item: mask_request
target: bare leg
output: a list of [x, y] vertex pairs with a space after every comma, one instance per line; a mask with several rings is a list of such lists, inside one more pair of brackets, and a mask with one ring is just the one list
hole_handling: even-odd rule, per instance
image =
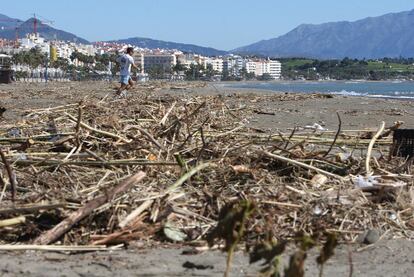
[[135, 84], [133, 80], [132, 79], [131, 77], [128, 81], [128, 86], [127, 84], [126, 90], [127, 90], [131, 89], [134, 85]]
[[123, 83], [121, 83], [121, 85], [119, 89], [117, 90], [117, 94], [121, 94], [122, 91], [126, 89], [128, 85]]

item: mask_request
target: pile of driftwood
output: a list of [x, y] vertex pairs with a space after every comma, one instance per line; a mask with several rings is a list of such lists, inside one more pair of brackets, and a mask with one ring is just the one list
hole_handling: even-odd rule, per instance
[[[337, 131], [319, 130], [317, 126], [272, 134], [246, 127], [247, 119], [257, 111], [244, 106], [229, 105], [231, 98], [212, 96], [177, 97], [142, 94], [118, 101], [107, 96], [99, 101], [88, 101], [45, 109], [28, 110], [24, 118], [16, 124], [0, 126], [1, 167], [0, 179], [0, 249], [36, 248], [58, 242], [62, 245], [86, 245], [85, 250], [101, 250], [100, 245], [116, 245], [139, 242], [145, 245], [167, 241], [201, 244], [207, 233], [216, 226], [221, 209], [232, 202], [248, 199], [254, 203], [258, 212], [248, 222], [249, 240], [255, 240], [270, 229], [279, 239], [288, 239], [300, 232], [311, 235], [323, 231], [337, 233], [343, 240], [352, 241], [367, 230], [376, 229], [380, 234], [412, 238], [414, 227], [413, 207], [414, 197], [410, 167], [403, 159], [388, 156], [392, 141], [392, 132], [401, 123], [388, 127], [382, 124], [378, 130], [342, 130], [340, 117]], [[240, 101], [248, 101], [249, 96], [240, 96]]]

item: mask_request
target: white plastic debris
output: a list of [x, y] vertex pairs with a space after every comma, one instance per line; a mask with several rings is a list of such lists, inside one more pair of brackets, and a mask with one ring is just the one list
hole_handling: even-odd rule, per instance
[[394, 212], [390, 212], [389, 215], [389, 219], [393, 221], [397, 221], [398, 218], [396, 213]]
[[319, 205], [316, 205], [314, 208], [314, 215], [320, 216], [322, 214], [322, 210]]
[[328, 180], [328, 178], [324, 175], [320, 174], [316, 174], [311, 180], [312, 181], [310, 181], [312, 185], [318, 188], [319, 187], [325, 184]]
[[378, 184], [378, 182], [376, 179], [379, 177], [377, 176], [370, 176], [366, 177], [366, 176], [359, 175], [355, 177], [354, 183], [357, 188], [363, 188], [372, 187]]
[[163, 229], [165, 236], [171, 240], [176, 242], [180, 242], [185, 240], [187, 239], [187, 235], [184, 233], [177, 227], [173, 225], [169, 222], [167, 222], [164, 227]]
[[19, 153], [16, 158], [18, 159], [16, 160], [27, 160], [27, 158], [26, 154], [22, 153]]
[[323, 127], [320, 124], [316, 123], [312, 124], [314, 125], [308, 125], [303, 128], [308, 129], [312, 129], [318, 131], [327, 131], [329, 130]]

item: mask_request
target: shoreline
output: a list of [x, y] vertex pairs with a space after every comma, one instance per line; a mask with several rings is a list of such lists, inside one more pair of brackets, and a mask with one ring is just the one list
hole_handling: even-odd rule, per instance
[[[414, 100], [414, 96], [399, 96], [374, 93], [373, 94], [350, 91], [345, 90], [332, 92], [318, 91], [319, 90], [311, 91], [285, 91], [275, 90], [267, 88], [262, 88], [258, 86], [265, 84], [283, 84], [287, 82], [279, 81], [264, 82], [262, 81], [243, 81], [241, 82], [221, 82], [217, 84], [207, 83], [214, 88], [220, 88], [228, 90], [248, 90], [252, 92], [258, 93], [275, 94], [320, 94], [337, 96], [352, 97], [356, 97], [378, 99], [386, 99], [406, 101]], [[304, 84], [313, 84], [320, 81], [308, 81], [304, 82], [300, 81], [298, 82], [294, 81], [291, 83]], [[256, 85], [258, 87], [247, 87], [251, 84], [252, 86]], [[414, 82], [408, 81], [413, 83], [413, 92], [414, 90]], [[346, 82], [342, 82], [340, 83], [346, 84]], [[383, 83], [382, 81], [377, 83]], [[247, 86], [243, 85], [247, 83]]]
[[[403, 128], [414, 127], [414, 102], [407, 99], [379, 98], [359, 96], [330, 95], [319, 93], [288, 93], [266, 90], [242, 88], [235, 88], [204, 82], [187, 82], [173, 83], [156, 81], [158, 82], [138, 83], [128, 95], [168, 94], [174, 97], [202, 96], [211, 96], [226, 97], [236, 109], [244, 107], [252, 111], [248, 119], [248, 126], [271, 131], [283, 131], [294, 127], [317, 123], [331, 130], [336, 129], [338, 124], [336, 112], [340, 112], [344, 128], [376, 128], [383, 119], [388, 126], [397, 121], [405, 121]], [[22, 84], [0, 85], [0, 105], [8, 110], [4, 114], [5, 123], [13, 123], [21, 119], [26, 109], [53, 107], [77, 102], [85, 97], [99, 101], [104, 98], [114, 96], [113, 88], [117, 86], [117, 83], [101, 82], [72, 82], [70, 83], [51, 83], [47, 85], [41, 84], [34, 85], [21, 83]], [[257, 114], [263, 112], [269, 114]], [[61, 96], [56, 98], [57, 93]]]
[[288, 93], [265, 90], [219, 86], [217, 84], [205, 83], [204, 87], [190, 88], [172, 91], [164, 88], [161, 92], [175, 96], [185, 96], [189, 95], [200, 96], [216, 96], [230, 98], [234, 108], [247, 108], [253, 110], [253, 114], [247, 118], [249, 122], [247, 126], [259, 129], [267, 133], [291, 130], [295, 127], [302, 127], [316, 123], [330, 130], [336, 130], [338, 125], [337, 112], [341, 115], [343, 129], [377, 129], [381, 121], [385, 121], [386, 126], [391, 126], [397, 121], [404, 121], [405, 123], [402, 128], [414, 128], [414, 112], [414, 102], [408, 99], [376, 98], [372, 97], [340, 95], [317, 93]]
[[232, 81], [221, 81], [216, 83], [241, 83], [245, 82], [258, 83], [270, 83], [291, 82], [298, 82], [305, 83], [310, 82], [308, 83], [322, 82], [320, 83], [327, 82], [340, 82], [345, 83], [349, 82], [366, 83], [382, 83], [403, 82], [410, 82], [414, 83], [414, 80], [402, 80], [398, 79], [382, 80], [368, 80], [360, 79], [340, 80], [290, 80], [279, 79], [275, 80], [264, 81], [256, 80], [252, 80]]

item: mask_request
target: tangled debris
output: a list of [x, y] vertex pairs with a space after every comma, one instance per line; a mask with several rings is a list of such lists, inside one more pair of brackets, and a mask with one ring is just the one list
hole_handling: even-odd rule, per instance
[[270, 231], [280, 241], [292, 240], [297, 232], [313, 236], [324, 232], [335, 233], [343, 240], [353, 241], [368, 229], [378, 230], [383, 235], [413, 239], [414, 220], [413, 213], [414, 194], [409, 167], [403, 158], [388, 158], [392, 132], [398, 125], [382, 128], [378, 131], [350, 130], [327, 131], [318, 129], [294, 129], [286, 133], [271, 134], [265, 131], [247, 127], [248, 118], [256, 113], [269, 113], [239, 104], [248, 101], [266, 101], [269, 97], [278, 98], [282, 101], [295, 101], [297, 97], [325, 97], [317, 94], [311, 95], [240, 96], [234, 97], [185, 95], [181, 97], [143, 93], [124, 100], [106, 97], [98, 101], [83, 100], [79, 103], [57, 106], [52, 108], [27, 110], [23, 120], [17, 124], [0, 126], [0, 142], [2, 157], [0, 180], [0, 239], [2, 244], [49, 244], [58, 241], [64, 245], [115, 245], [132, 243], [139, 241], [147, 245], [162, 243], [166, 240], [194, 245], [204, 245], [206, 236], [216, 227], [224, 208], [232, 203], [247, 200], [254, 202], [256, 213], [246, 221], [245, 241], [252, 243], [261, 239]]

